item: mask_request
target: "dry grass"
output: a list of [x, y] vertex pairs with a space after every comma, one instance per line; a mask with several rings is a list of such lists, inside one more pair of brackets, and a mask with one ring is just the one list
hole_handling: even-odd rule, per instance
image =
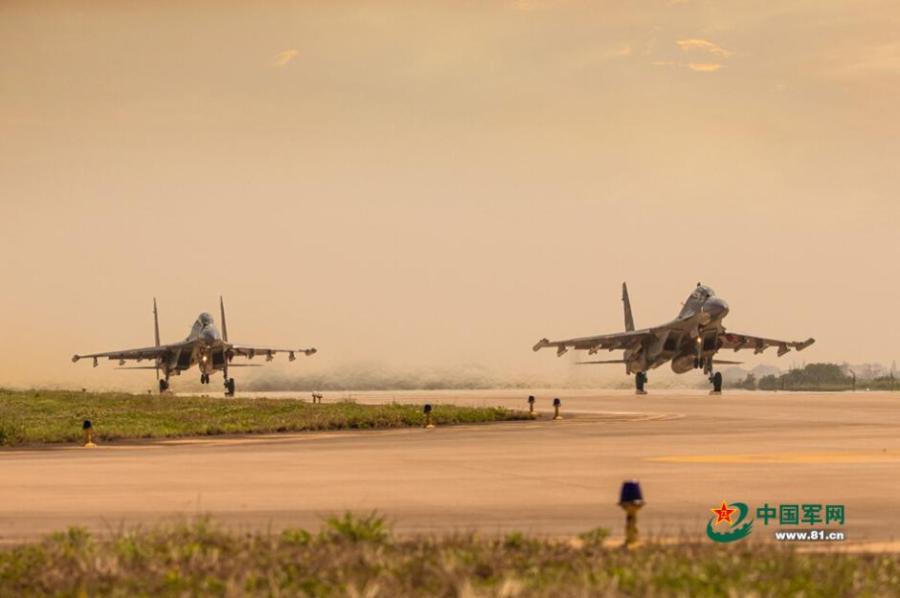
[[[91, 419], [97, 439], [105, 442], [121, 439], [141, 439], [228, 434], [290, 432], [323, 430], [396, 428], [423, 425], [425, 420], [421, 405], [400, 404], [364, 405], [348, 402], [315, 404], [289, 399], [248, 399], [135, 395], [120, 393], [91, 393], [68, 391], [16, 391], [0, 390], [0, 446], [16, 446], [29, 444], [79, 442], [82, 438], [82, 420]], [[475, 423], [527, 419], [526, 413], [500, 408], [461, 407], [441, 404], [434, 407], [433, 418], [437, 424]]]
[[583, 541], [563, 542], [512, 534], [502, 537], [462, 536], [395, 538], [379, 516], [354, 517], [350, 514], [328, 520], [319, 533], [291, 529], [280, 534], [232, 534], [203, 519], [188, 525], [129, 532], [96, 538], [77, 528], [48, 537], [39, 543], [0, 550], [0, 595], [184, 596], [189, 595], [242, 596], [246, 595], [357, 596], [707, 596], [900, 596], [900, 556], [893, 554], [800, 553], [784, 547], [704, 544], [650, 545], [628, 552], [602, 545], [603, 533], [586, 534]]

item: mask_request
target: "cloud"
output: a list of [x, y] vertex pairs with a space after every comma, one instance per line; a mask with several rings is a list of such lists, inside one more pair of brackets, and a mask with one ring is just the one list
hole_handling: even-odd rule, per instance
[[295, 49], [288, 49], [279, 53], [274, 57], [272, 62], [273, 66], [280, 68], [285, 66], [294, 60], [300, 53]]
[[702, 39], [683, 39], [676, 42], [683, 52], [689, 53], [698, 51], [726, 58], [731, 55], [731, 52], [710, 41]]
[[681, 39], [675, 42], [682, 52], [695, 60], [656, 61], [651, 64], [658, 66], [665, 66], [683, 68], [696, 72], [710, 73], [718, 71], [724, 67], [722, 60], [731, 56], [732, 52], [708, 40], [695, 38]]
[[724, 65], [720, 63], [688, 63], [676, 61], [655, 61], [651, 63], [654, 66], [659, 66], [683, 68], [689, 69], [696, 72], [714, 72], [724, 68]]
[[719, 63], [690, 63], [685, 66], [694, 71], [703, 72], [713, 72], [720, 69], [724, 66]]

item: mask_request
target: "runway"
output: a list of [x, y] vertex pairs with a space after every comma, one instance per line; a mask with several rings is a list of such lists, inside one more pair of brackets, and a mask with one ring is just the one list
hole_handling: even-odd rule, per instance
[[[624, 516], [615, 503], [622, 480], [640, 479], [647, 503], [640, 516], [641, 533], [649, 536], [701, 538], [712, 508], [725, 500], [752, 504], [837, 504], [846, 506], [844, 530], [849, 542], [893, 542], [900, 536], [900, 521], [891, 515], [900, 509], [900, 400], [897, 393], [795, 393], [729, 392], [717, 398], [701, 392], [659, 391], [640, 398], [624, 391], [538, 392], [541, 419], [532, 422], [385, 431], [310, 433], [234, 438], [218, 437], [149, 443], [115, 443], [88, 449], [74, 447], [0, 451], [0, 472], [5, 486], [0, 504], [0, 543], [17, 542], [76, 524], [100, 531], [206, 513], [235, 529], [318, 528], [324, 515], [345, 511], [380, 511], [392, 521], [397, 532], [478, 530], [487, 533], [516, 530], [564, 537], [602, 525], [620, 535]], [[391, 393], [353, 394], [358, 402], [407, 401], [466, 404], [493, 404], [526, 409], [525, 392]], [[563, 421], [548, 420], [552, 395], [563, 399]], [[753, 539], [763, 540], [779, 527], [756, 522]]]

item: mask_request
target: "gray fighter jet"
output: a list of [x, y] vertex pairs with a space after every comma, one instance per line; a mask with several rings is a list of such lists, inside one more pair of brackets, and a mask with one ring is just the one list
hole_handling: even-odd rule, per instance
[[122, 367], [118, 369], [155, 369], [161, 393], [169, 389], [169, 379], [171, 375], [178, 375], [196, 365], [201, 372], [201, 384], [209, 384], [211, 374], [217, 371], [223, 371], [226, 396], [233, 396], [235, 392], [235, 380], [229, 377], [229, 367], [260, 367], [255, 364], [231, 364], [232, 360], [237, 356], [253, 359], [256, 355], [265, 355], [267, 361], [271, 361], [276, 353], [288, 353], [289, 361], [294, 361], [298, 352], [308, 356], [316, 353], [317, 349], [282, 349], [229, 343], [223, 300], [220, 296], [221, 334], [209, 313], [200, 313], [187, 338], [179, 343], [160, 345], [158, 314], [155, 297], [153, 303], [155, 345], [150, 347], [84, 355], [74, 355], [71, 361], [76, 362], [84, 358], [93, 358], [93, 366], [97, 367], [100, 357], [118, 361], [121, 367], [128, 361], [152, 360], [155, 365], [147, 366]]
[[791, 342], [727, 332], [722, 321], [729, 312], [728, 304], [716, 295], [712, 289], [699, 283], [686, 301], [676, 319], [656, 327], [636, 330], [633, 318], [626, 284], [622, 284], [626, 332], [555, 341], [543, 339], [533, 346], [534, 352], [546, 347], [557, 347], [557, 356], [561, 356], [570, 349], [587, 350], [590, 355], [602, 350], [624, 350], [623, 359], [579, 362], [583, 364], [599, 364], [620, 363], [625, 365], [627, 374], [635, 373], [636, 394], [645, 394], [646, 372], [670, 361], [672, 370], [680, 374], [695, 369], [702, 369], [713, 385], [713, 393], [718, 394], [722, 388], [722, 374], [713, 370], [716, 364], [736, 364], [741, 362], [718, 360], [713, 357], [720, 349], [753, 349], [756, 355], [773, 346], [778, 346], [777, 355], [782, 356], [792, 349], [800, 351], [814, 343], [813, 337], [801, 342]]

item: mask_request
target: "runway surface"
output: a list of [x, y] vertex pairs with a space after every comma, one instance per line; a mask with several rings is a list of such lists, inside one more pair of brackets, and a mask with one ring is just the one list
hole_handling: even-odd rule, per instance
[[[5, 485], [0, 506], [0, 543], [17, 542], [76, 524], [100, 531], [206, 513], [234, 529], [318, 528], [324, 515], [345, 511], [378, 511], [388, 516], [398, 532], [475, 529], [488, 533], [516, 530], [563, 536], [602, 526], [621, 534], [623, 514], [616, 504], [622, 480], [640, 479], [647, 503], [640, 516], [641, 533], [662, 537], [702, 537], [711, 508], [726, 500], [751, 504], [844, 504], [846, 521], [840, 528], [851, 542], [895, 542], [900, 533], [900, 453], [900, 393], [767, 393], [731, 392], [717, 398], [701, 392], [660, 391], [640, 398], [624, 391], [540, 392], [538, 406], [543, 418], [532, 422], [385, 431], [312, 433], [234, 438], [219, 437], [148, 443], [115, 443], [88, 450], [75, 447], [0, 451], [0, 474]], [[360, 402], [392, 401], [495, 405], [526, 408], [525, 392], [385, 393], [352, 394]], [[552, 395], [563, 399], [563, 421], [548, 420]], [[754, 538], [765, 539], [778, 527], [755, 522]], [[344, 397], [336, 392], [325, 401]]]

